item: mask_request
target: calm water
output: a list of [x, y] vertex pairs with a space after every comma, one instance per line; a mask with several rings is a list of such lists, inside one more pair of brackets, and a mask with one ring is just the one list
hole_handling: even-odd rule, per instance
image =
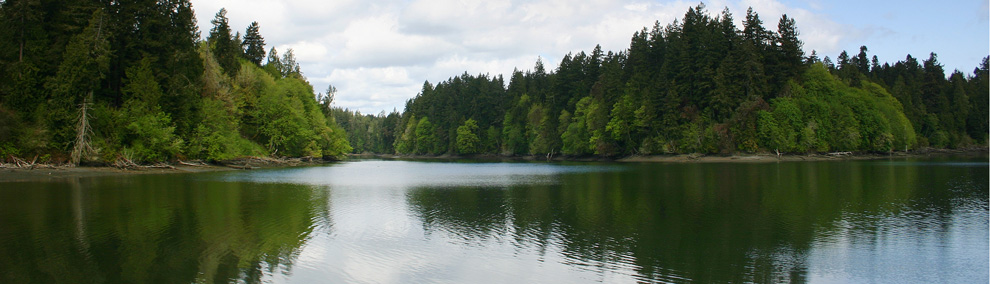
[[389, 161], [354, 161], [319, 167], [198, 174], [155, 175], [68, 179], [55, 182], [0, 183], [0, 283], [223, 283], [519, 283], [654, 282], [987, 283], [990, 276], [988, 213], [988, 159], [964, 159], [736, 164], [625, 164], [461, 163]]

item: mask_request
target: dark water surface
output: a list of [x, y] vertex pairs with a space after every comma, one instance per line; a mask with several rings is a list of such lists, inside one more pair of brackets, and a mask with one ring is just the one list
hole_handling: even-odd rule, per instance
[[988, 163], [986, 158], [823, 162], [668, 164], [466, 163], [391, 161], [355, 161], [317, 167], [197, 174], [147, 175], [67, 179], [54, 182], [0, 183], [0, 283], [227, 283], [533, 283], [734, 282], [889, 283], [987, 283], [990, 278], [990, 237], [988, 225]]

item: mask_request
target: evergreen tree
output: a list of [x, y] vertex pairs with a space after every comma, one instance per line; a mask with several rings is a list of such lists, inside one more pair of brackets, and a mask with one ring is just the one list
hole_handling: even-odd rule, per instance
[[970, 101], [969, 105], [972, 109], [966, 123], [967, 128], [967, 132], [975, 141], [979, 145], [988, 146], [990, 131], [988, 117], [990, 117], [990, 85], [990, 57], [984, 57], [979, 67], [974, 69], [974, 76], [969, 79], [969, 87], [968, 92]]
[[227, 16], [227, 10], [223, 8], [217, 12], [214, 18], [211, 22], [213, 26], [207, 39], [208, 44], [216, 57], [218, 62], [225, 73], [232, 77], [238, 72], [239, 65], [237, 62], [237, 56], [241, 49], [239, 45], [235, 42], [236, 38], [232, 35]]
[[773, 80], [776, 88], [780, 88], [788, 79], [796, 77], [802, 73], [804, 52], [802, 50], [803, 43], [797, 38], [799, 34], [796, 27], [795, 20], [783, 14], [779, 22], [777, 36], [775, 37], [777, 49], [776, 56], [778, 57], [775, 61], [776, 65], [772, 74]]
[[258, 65], [261, 65], [262, 61], [265, 57], [265, 44], [264, 39], [260, 33], [259, 29], [260, 29], [258, 22], [254, 21], [246, 30], [241, 45], [243, 49], [243, 53], [248, 60]]
[[282, 76], [282, 70], [283, 68], [281, 63], [281, 59], [275, 47], [272, 47], [268, 53], [266, 63], [263, 67], [270, 75], [281, 78]]
[[101, 10], [95, 10], [86, 28], [72, 38], [66, 47], [62, 62], [59, 66], [55, 77], [48, 83], [48, 88], [52, 93], [47, 106], [47, 128], [53, 130], [50, 146], [54, 149], [68, 149], [70, 143], [75, 140], [74, 122], [77, 115], [76, 111], [85, 98], [90, 96], [99, 89], [100, 83], [106, 76], [109, 69], [110, 51], [105, 24], [105, 13]]

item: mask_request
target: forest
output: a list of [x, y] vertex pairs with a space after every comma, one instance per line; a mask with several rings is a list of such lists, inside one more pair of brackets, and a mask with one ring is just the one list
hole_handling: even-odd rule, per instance
[[280, 53], [274, 47], [266, 51], [258, 22], [251, 23], [242, 33], [229, 26], [225, 9], [216, 13], [209, 33], [202, 39], [190, 0], [99, 1], [8, 0], [0, 3], [0, 81], [0, 158], [31, 157], [45, 163], [110, 163], [121, 160], [145, 163], [191, 159], [216, 161], [249, 156], [302, 157], [337, 159], [351, 151], [345, 132], [334, 120], [329, 107], [333, 94], [317, 94], [304, 76], [291, 50]]
[[418, 95], [407, 101], [404, 111], [372, 115], [334, 107], [331, 113], [346, 130], [354, 152], [423, 155], [550, 155], [607, 157], [688, 153], [713, 154], [758, 153], [786, 153], [797, 154], [834, 152], [883, 153], [928, 148], [986, 147], [988, 143], [988, 97], [990, 89], [987, 58], [969, 75], [956, 71], [947, 76], [935, 53], [922, 60], [908, 55], [901, 62], [880, 64], [864, 45], [855, 55], [844, 51], [834, 59], [804, 52], [795, 19], [782, 15], [775, 31], [767, 29], [758, 14], [749, 8], [740, 28], [727, 8], [714, 17], [700, 4], [689, 9], [682, 18], [664, 26], [659, 23], [634, 33], [627, 51], [605, 52], [598, 45], [589, 53], [581, 52], [564, 55], [556, 70], [547, 70], [540, 59], [530, 71], [514, 71], [506, 83], [502, 76], [463, 74], [435, 84], [426, 81]]
[[554, 70], [547, 70], [540, 58], [531, 70], [513, 72], [510, 77], [463, 74], [435, 84], [427, 81], [401, 112], [366, 114], [332, 106], [335, 87], [318, 94], [303, 74], [291, 50], [267, 49], [257, 21], [241, 32], [230, 28], [225, 9], [216, 13], [207, 35], [201, 35], [189, 0], [97, 1], [7, 0], [0, 5], [0, 56], [0, 158], [31, 157], [47, 163], [110, 163], [121, 160], [148, 163], [192, 159], [215, 161], [251, 156], [342, 158], [347, 152], [422, 155], [551, 155], [608, 157], [687, 153], [714, 154], [757, 153], [893, 152], [927, 148], [955, 148], [988, 145], [988, 57], [970, 74], [946, 73], [934, 52], [922, 60], [909, 55], [896, 63], [880, 63], [864, 45], [855, 55], [844, 51], [833, 59], [804, 51], [795, 19], [782, 15], [775, 30], [767, 29], [757, 13], [749, 8], [739, 28], [728, 8], [713, 16], [702, 3], [689, 9], [680, 20], [634, 32], [628, 49], [614, 52], [595, 47], [592, 51], [566, 54]]

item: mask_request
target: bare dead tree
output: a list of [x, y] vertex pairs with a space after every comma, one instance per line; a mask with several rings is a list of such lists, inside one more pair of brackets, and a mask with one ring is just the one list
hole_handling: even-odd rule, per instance
[[80, 110], [76, 130], [77, 133], [74, 147], [71, 153], [71, 163], [74, 165], [78, 165], [84, 156], [94, 153], [95, 151], [91, 144], [92, 129], [89, 123], [89, 118], [88, 111], [90, 107], [90, 101], [92, 97], [92, 91], [90, 91], [87, 97], [85, 97], [83, 102], [80, 106]]

